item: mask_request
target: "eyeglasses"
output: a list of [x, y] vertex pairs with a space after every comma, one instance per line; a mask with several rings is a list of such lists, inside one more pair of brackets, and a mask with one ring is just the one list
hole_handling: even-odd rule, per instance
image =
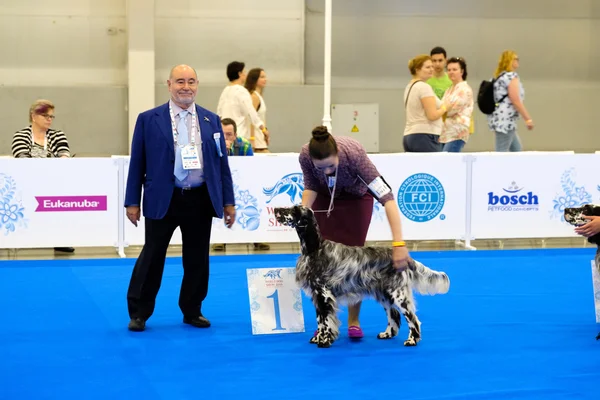
[[39, 115], [46, 119], [54, 120], [56, 117], [54, 115], [44, 114], [37, 114]]

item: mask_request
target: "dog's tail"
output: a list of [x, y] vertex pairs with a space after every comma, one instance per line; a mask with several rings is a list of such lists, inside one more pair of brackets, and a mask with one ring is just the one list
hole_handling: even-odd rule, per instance
[[412, 285], [415, 290], [421, 294], [427, 295], [444, 294], [449, 291], [450, 281], [446, 273], [432, 270], [416, 260], [411, 260], [415, 264], [410, 266], [413, 268], [413, 280]]

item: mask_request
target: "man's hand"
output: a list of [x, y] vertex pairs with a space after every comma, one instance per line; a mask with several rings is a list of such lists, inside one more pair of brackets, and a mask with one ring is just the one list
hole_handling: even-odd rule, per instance
[[134, 226], [138, 226], [137, 222], [140, 220], [140, 207], [138, 206], [129, 206], [127, 207], [126, 208], [126, 213], [127, 217], [131, 222]]
[[224, 207], [224, 222], [227, 227], [230, 228], [232, 227], [235, 221], [235, 214], [236, 216], [235, 206], [231, 205], [229, 205]]
[[395, 269], [401, 270], [405, 270], [408, 265], [409, 254], [408, 249], [404, 246], [400, 247], [393, 247], [393, 251], [392, 255], [393, 259], [393, 265]]
[[582, 216], [587, 220], [591, 221], [582, 226], [575, 228], [575, 232], [578, 234], [588, 238], [600, 232], [600, 216]]

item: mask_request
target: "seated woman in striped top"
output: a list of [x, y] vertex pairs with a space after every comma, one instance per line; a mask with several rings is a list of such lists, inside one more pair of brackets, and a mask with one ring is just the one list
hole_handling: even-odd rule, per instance
[[[29, 112], [29, 117], [30, 125], [16, 132], [13, 137], [12, 148], [12, 153], [15, 158], [50, 158], [54, 157], [69, 158], [70, 152], [68, 142], [65, 134], [59, 130], [49, 129], [55, 117], [54, 112], [55, 107], [53, 103], [47, 100], [38, 100], [31, 105]], [[74, 252], [74, 248], [70, 247], [57, 247], [53, 250], [57, 251], [70, 253]]]
[[55, 107], [53, 103], [47, 100], [37, 100], [30, 108], [29, 117], [30, 125], [16, 132], [13, 137], [12, 148], [12, 153], [15, 158], [43, 158], [62, 157], [66, 158], [70, 157], [70, 152], [68, 142], [65, 134], [59, 130], [55, 130], [50, 128], [55, 117], [54, 112]]

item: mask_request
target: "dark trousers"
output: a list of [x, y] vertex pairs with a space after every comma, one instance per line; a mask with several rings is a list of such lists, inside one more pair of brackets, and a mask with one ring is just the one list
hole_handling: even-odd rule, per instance
[[414, 134], [410, 134], [403, 137], [403, 147], [405, 152], [442, 152], [442, 144], [439, 143], [439, 135], [429, 134], [416, 133]]
[[167, 250], [174, 231], [179, 225], [182, 236], [182, 260], [184, 273], [180, 290], [179, 306], [184, 316], [192, 318], [201, 315], [201, 305], [208, 292], [210, 239], [212, 219], [215, 215], [206, 185], [189, 190], [175, 189], [166, 216], [160, 220], [145, 218], [145, 243], [133, 270], [127, 294], [128, 308], [130, 318], [139, 318], [146, 320], [153, 314], [156, 298], [161, 285]]

